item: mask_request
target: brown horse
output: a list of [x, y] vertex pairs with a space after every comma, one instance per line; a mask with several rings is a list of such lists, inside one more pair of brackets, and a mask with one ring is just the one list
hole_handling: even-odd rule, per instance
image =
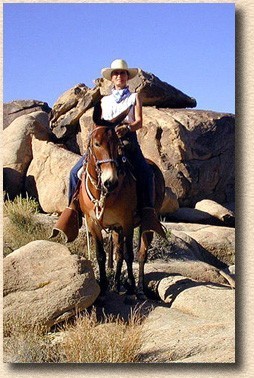
[[[153, 232], [148, 232], [140, 238], [138, 254], [139, 270], [139, 275], [137, 291], [135, 289], [135, 281], [132, 267], [134, 258], [133, 247], [133, 236], [134, 228], [140, 224], [140, 218], [138, 215], [138, 208], [136, 184], [135, 178], [129, 169], [122, 167], [126, 165], [121, 143], [115, 132], [114, 128], [107, 126], [94, 126], [93, 130], [91, 131], [88, 144], [86, 168], [82, 175], [81, 185], [79, 193], [79, 201], [80, 209], [86, 217], [88, 228], [94, 240], [96, 249], [96, 255], [99, 267], [100, 285], [102, 293], [106, 291], [108, 284], [106, 276], [106, 254], [103, 245], [103, 239], [102, 232], [105, 228], [113, 231], [113, 249], [116, 260], [116, 269], [114, 279], [114, 288], [119, 291], [120, 287], [120, 277], [124, 259], [127, 265], [128, 279], [127, 281], [128, 285], [127, 295], [136, 293], [138, 297], [143, 297], [144, 277], [144, 266], [147, 256], [147, 250], [153, 236]], [[157, 211], [160, 209], [164, 196], [164, 191], [165, 187], [163, 175], [159, 169], [154, 163], [151, 162], [155, 176], [155, 207]]]

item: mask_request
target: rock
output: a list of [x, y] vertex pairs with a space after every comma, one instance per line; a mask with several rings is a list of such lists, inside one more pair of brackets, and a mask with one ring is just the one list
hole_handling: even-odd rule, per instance
[[10, 125], [15, 119], [23, 115], [29, 114], [35, 112], [42, 111], [48, 113], [49, 113], [51, 109], [46, 102], [39, 101], [35, 100], [17, 100], [12, 102], [4, 103], [3, 106], [3, 129], [4, 129]]
[[212, 255], [221, 262], [229, 266], [235, 264], [235, 229], [228, 227], [211, 226], [213, 225], [209, 226], [201, 227], [194, 231], [188, 231], [186, 228], [183, 232], [192, 238], [208, 253]]
[[[188, 107], [192, 108], [196, 106], [197, 104], [196, 100], [192, 97], [190, 97], [174, 87], [165, 82], [163, 82], [157, 77], [154, 74], [146, 72], [140, 69], [137, 76], [129, 81], [128, 83], [130, 91], [140, 93], [142, 98], [142, 102], [144, 106], [155, 106], [159, 108], [184, 108]], [[110, 94], [112, 86], [110, 81], [101, 78], [95, 80], [95, 84], [100, 88], [100, 92], [102, 96]]]
[[3, 161], [4, 189], [11, 199], [20, 194], [24, 189], [25, 174], [33, 157], [32, 146], [32, 136], [41, 140], [50, 140], [52, 134], [48, 126], [48, 114], [42, 111], [38, 111], [28, 115], [24, 115], [17, 118], [3, 131], [4, 142], [3, 149]]
[[176, 194], [180, 207], [194, 207], [197, 202], [203, 199], [210, 199], [219, 203], [234, 202], [234, 145], [235, 117], [231, 114], [204, 111], [180, 109], [157, 109], [149, 107], [143, 107], [143, 127], [138, 132], [138, 138], [145, 156], [156, 162], [161, 169], [165, 179], [165, 184]]
[[194, 223], [205, 224], [222, 225], [222, 222], [208, 213], [197, 209], [182, 207], [177, 209], [174, 212], [165, 214], [166, 216], [166, 220], [169, 222], [174, 222], [179, 223], [177, 222], [186, 223]]
[[[163, 279], [166, 278], [171, 277], [171, 279], [179, 275], [187, 278], [191, 280], [199, 282], [203, 284], [206, 283], [211, 283], [221, 285], [230, 286], [230, 283], [225, 275], [221, 274], [221, 270], [205, 262], [197, 260], [191, 260], [185, 259], [185, 260], [173, 258], [166, 261], [160, 260], [148, 262], [145, 266], [145, 280], [146, 290], [149, 297], [154, 297], [158, 299], [160, 296], [158, 292], [158, 286]], [[137, 270], [137, 266], [135, 262], [135, 267]], [[231, 278], [234, 280], [234, 277]]]
[[215, 285], [194, 285], [178, 292], [170, 308], [158, 306], [148, 313], [149, 314], [143, 325], [143, 344], [141, 348], [141, 358], [142, 362], [156, 363], [174, 362], [185, 363], [235, 363], [235, 294], [234, 290], [222, 288]]
[[51, 108], [50, 117], [50, 125], [54, 125], [55, 121], [62, 115], [68, 112], [68, 111], [76, 106], [81, 98], [85, 96], [89, 88], [85, 85], [85, 84], [81, 83], [76, 85], [72, 88], [64, 92], [57, 100], [54, 104], [52, 110]]
[[[90, 108], [102, 97], [111, 93], [111, 82], [102, 78], [100, 78], [95, 80], [95, 87], [91, 89], [84, 84], [78, 84], [65, 92], [58, 98], [50, 113], [50, 127], [58, 139], [69, 137], [77, 134], [79, 130], [78, 126], [78, 122], [81, 116]], [[154, 75], [139, 69], [139, 75], [128, 83], [132, 92], [137, 92], [141, 93], [144, 105], [162, 107], [176, 108], [195, 107], [196, 105], [196, 100], [170, 85], [162, 81]]]
[[77, 134], [79, 131], [79, 119], [87, 110], [93, 106], [100, 96], [98, 88], [90, 89], [83, 84], [79, 84], [64, 93], [57, 101], [54, 105], [51, 112], [50, 119], [50, 127], [52, 131], [58, 139], [67, 138]]
[[201, 261], [214, 266], [220, 269], [224, 269], [233, 264], [235, 257], [235, 233], [234, 229], [226, 227], [218, 227], [207, 225], [197, 225], [179, 223], [179, 224], [162, 222], [163, 224], [169, 232], [168, 241], [163, 241], [156, 236], [149, 250], [148, 255], [149, 262], [160, 259], [164, 261], [169, 261], [172, 259], [176, 259], [197, 261]]
[[40, 205], [44, 212], [52, 213], [54, 212], [61, 213], [68, 204], [68, 191], [70, 170], [80, 158], [80, 156], [69, 151], [64, 148], [51, 142], [40, 141], [34, 138], [32, 142], [33, 155], [33, 159], [28, 169], [26, 177], [26, 190], [30, 196], [38, 199]]
[[87, 149], [89, 133], [90, 132], [93, 125], [92, 117], [93, 113], [93, 109], [94, 108], [90, 109], [83, 114], [79, 120], [80, 128], [80, 133], [78, 136], [78, 143], [80, 148], [81, 154], [84, 154]]
[[[228, 266], [233, 265], [235, 260], [235, 229], [230, 227], [225, 227], [209, 225], [181, 223], [163, 223], [166, 228], [171, 231], [171, 241], [172, 239], [172, 234], [174, 238], [180, 238], [182, 243], [186, 243], [185, 252], [191, 249], [196, 257], [200, 260], [216, 266], [220, 269], [224, 269]], [[176, 244], [176, 250], [184, 250], [180, 243], [173, 240], [172, 242]], [[195, 250], [193, 250], [193, 246], [195, 246]]]
[[160, 215], [167, 215], [173, 213], [178, 210], [179, 206], [178, 199], [177, 201], [177, 196], [172, 192], [171, 188], [167, 187], [165, 189], [165, 193], [164, 200], [162, 206], [160, 210]]
[[[235, 201], [234, 182], [235, 173], [232, 158], [234, 154], [234, 116], [230, 114], [202, 111], [181, 109], [157, 109], [150, 107], [143, 107], [143, 128], [138, 131], [138, 137], [144, 156], [155, 162], [161, 170], [165, 179], [166, 191], [166, 196], [163, 206], [162, 213], [166, 220], [187, 221], [217, 224], [224, 224], [219, 218], [204, 211], [192, 209], [196, 203], [204, 199], [216, 201], [218, 203], [227, 203]], [[88, 134], [92, 124], [92, 117], [93, 109], [89, 108], [84, 114], [83, 100], [90, 98], [88, 107], [93, 103], [93, 95], [87, 90], [85, 95], [79, 100], [77, 105], [57, 118], [51, 133], [58, 142], [77, 155], [81, 155], [86, 151]], [[82, 111], [78, 113], [78, 121], [72, 124], [70, 112], [76, 112], [80, 105]], [[72, 105], [71, 99], [69, 105], [65, 108], [59, 107], [58, 112], [65, 111]], [[183, 214], [183, 208], [190, 208], [184, 212], [192, 212], [190, 221], [190, 214]], [[30, 164], [31, 154], [25, 167]], [[70, 130], [73, 126], [75, 130], [74, 135]], [[18, 176], [15, 181], [21, 180]], [[224, 223], [229, 221], [225, 218]], [[60, 176], [66, 173], [61, 172]], [[60, 131], [54, 134], [56, 130]]]
[[13, 326], [13, 320], [17, 324], [21, 324], [25, 327], [31, 327], [37, 325], [50, 329], [50, 327], [74, 315], [78, 312], [92, 305], [98, 296], [100, 291], [99, 287], [95, 279], [90, 261], [76, 255], [71, 255], [67, 247], [60, 244], [41, 240], [37, 240], [26, 245], [8, 255], [4, 260], [4, 301], [3, 307], [4, 325], [4, 330], [7, 336]]
[[[138, 302], [136, 307], [142, 318], [142, 343], [139, 353], [139, 363], [185, 363], [189, 362], [204, 363], [234, 363], [235, 357], [235, 291], [209, 282], [209, 277], [215, 277], [216, 271], [212, 271], [204, 264], [203, 268], [195, 271], [202, 271], [202, 278], [207, 277], [207, 282], [193, 282], [194, 278], [175, 276], [175, 282], [189, 281], [190, 286], [178, 284], [179, 289], [170, 304], [162, 301], [147, 299], [141, 306]], [[128, 321], [133, 311], [133, 306], [124, 303], [124, 297], [111, 292], [107, 295], [103, 309], [97, 308], [97, 312], [104, 314], [118, 316]], [[189, 271], [194, 262], [175, 261], [175, 263], [182, 267], [186, 266], [185, 271]], [[149, 268], [152, 273], [158, 263], [147, 263], [145, 269]], [[167, 287], [166, 279], [162, 277], [160, 282], [165, 284], [165, 291], [170, 288], [170, 283]], [[135, 271], [137, 275], [138, 263]], [[167, 264], [163, 263], [165, 268]]]
[[197, 203], [196, 202], [195, 209], [208, 213], [214, 217], [218, 219], [226, 225], [230, 226], [234, 226], [235, 224], [235, 218], [234, 213], [225, 207], [215, 202], [215, 201], [205, 199], [201, 201]]

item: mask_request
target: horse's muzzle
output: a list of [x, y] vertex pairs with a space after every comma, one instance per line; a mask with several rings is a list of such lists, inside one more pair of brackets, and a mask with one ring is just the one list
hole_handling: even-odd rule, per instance
[[110, 193], [115, 190], [118, 185], [118, 180], [113, 180], [107, 179], [103, 184], [103, 185], [108, 193]]

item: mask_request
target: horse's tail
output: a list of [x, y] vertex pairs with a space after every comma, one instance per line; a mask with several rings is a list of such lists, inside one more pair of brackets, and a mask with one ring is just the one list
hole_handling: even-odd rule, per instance
[[146, 160], [151, 167], [152, 167], [154, 175], [154, 179], [155, 197], [155, 206], [154, 206], [157, 213], [159, 213], [163, 203], [165, 194], [165, 181], [162, 173], [159, 167], [151, 160], [147, 158], [146, 159]]

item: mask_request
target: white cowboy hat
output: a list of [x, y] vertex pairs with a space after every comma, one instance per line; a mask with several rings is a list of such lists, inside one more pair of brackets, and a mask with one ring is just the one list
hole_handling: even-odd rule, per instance
[[111, 75], [113, 71], [118, 70], [124, 70], [128, 72], [129, 74], [129, 79], [130, 79], [134, 78], [137, 74], [138, 72], [138, 68], [128, 68], [127, 62], [124, 60], [120, 59], [116, 59], [111, 63], [111, 67], [102, 69], [101, 72], [102, 76], [108, 80], [111, 80]]

